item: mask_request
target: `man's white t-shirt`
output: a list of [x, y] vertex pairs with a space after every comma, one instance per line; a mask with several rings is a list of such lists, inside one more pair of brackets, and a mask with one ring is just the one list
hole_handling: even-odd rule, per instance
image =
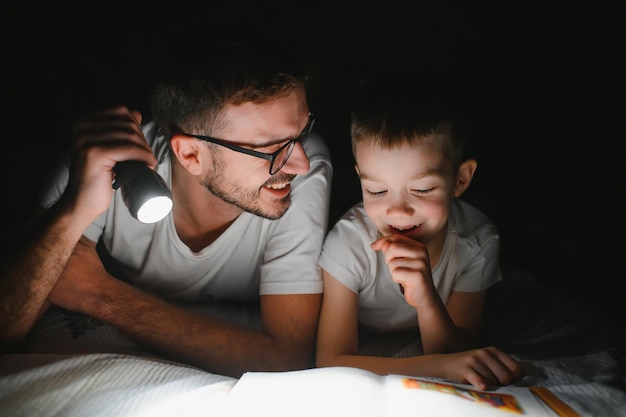
[[[332, 170], [328, 148], [320, 136], [313, 132], [304, 146], [310, 161], [310, 171], [305, 175], [298, 175], [293, 182], [291, 192], [292, 204], [281, 219], [269, 220], [246, 212], [242, 213], [220, 237], [199, 252], [193, 252], [178, 238], [171, 213], [162, 221], [146, 225], [132, 217], [121, 196], [121, 190], [116, 191], [109, 207], [83, 234], [96, 243], [101, 238], [108, 253], [115, 259], [124, 279], [136, 286], [170, 299], [193, 302], [210, 299], [217, 300], [257, 300], [261, 294], [305, 294], [322, 292], [321, 272], [317, 263], [327, 228]], [[171, 169], [168, 143], [154, 123], [148, 123], [142, 129], [159, 162], [155, 169], [171, 187]], [[67, 157], [52, 176], [40, 199], [42, 206], [48, 208], [57, 201], [67, 184], [69, 174]]]
[[[405, 301], [397, 283], [393, 282], [382, 252], [371, 249], [370, 244], [379, 238], [379, 232], [366, 214], [361, 201], [347, 211], [328, 233], [319, 262], [320, 266], [348, 288], [358, 294], [358, 313], [359, 323], [369, 330], [382, 333], [418, 329], [417, 311]], [[473, 292], [484, 290], [502, 279], [499, 263], [499, 236], [495, 226], [480, 210], [457, 198], [453, 203], [449, 217], [447, 235], [440, 260], [432, 271], [433, 281], [442, 300], [446, 303], [452, 291]]]

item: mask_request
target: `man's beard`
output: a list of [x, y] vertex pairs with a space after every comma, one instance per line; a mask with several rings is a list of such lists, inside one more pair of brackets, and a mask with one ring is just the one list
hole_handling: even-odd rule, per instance
[[260, 197], [260, 189], [258, 188], [253, 190], [247, 191], [241, 186], [237, 184], [225, 182], [220, 175], [212, 175], [209, 173], [205, 178], [203, 182], [204, 187], [211, 193], [222, 200], [247, 212], [271, 220], [276, 220], [283, 216], [290, 206], [291, 196], [290, 194], [281, 200], [282, 205], [279, 209], [269, 212], [261, 207], [259, 203]]

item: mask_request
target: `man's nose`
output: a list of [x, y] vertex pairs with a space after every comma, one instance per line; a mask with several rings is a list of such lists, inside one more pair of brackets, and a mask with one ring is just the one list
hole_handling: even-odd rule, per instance
[[297, 142], [294, 147], [285, 165], [279, 170], [289, 174], [294, 174], [301, 175], [305, 174], [309, 171], [310, 167], [310, 162], [303, 147], [302, 143]]

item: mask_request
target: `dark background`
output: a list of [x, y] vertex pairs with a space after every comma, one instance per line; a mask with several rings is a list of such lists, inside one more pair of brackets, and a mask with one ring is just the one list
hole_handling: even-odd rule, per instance
[[331, 211], [331, 222], [361, 197], [349, 145], [348, 116], [350, 96], [359, 77], [371, 65], [382, 60], [402, 58], [408, 62], [432, 62], [456, 69], [472, 92], [473, 110], [472, 151], [480, 167], [465, 198], [480, 207], [495, 221], [501, 231], [503, 268], [531, 270], [545, 284], [580, 299], [584, 306], [601, 309], [622, 323], [625, 288], [623, 205], [621, 194], [624, 182], [623, 145], [625, 51], [624, 2], [618, 0], [575, 6], [569, 2], [541, 1], [366, 1], [348, 0], [308, 2], [273, 0], [261, 2], [232, 1], [221, 5], [177, 3], [158, 9], [130, 4], [104, 3], [73, 8], [50, 4], [38, 6], [23, 4], [2, 5], [2, 107], [0, 129], [5, 160], [1, 171], [4, 188], [1, 228], [3, 245], [9, 245], [51, 164], [69, 144], [71, 122], [77, 117], [112, 103], [123, 103], [147, 112], [145, 98], [159, 65], [185, 55], [201, 57], [209, 40], [268, 36], [287, 38], [308, 61], [313, 76], [309, 104], [318, 117], [317, 127], [332, 149], [335, 169]]

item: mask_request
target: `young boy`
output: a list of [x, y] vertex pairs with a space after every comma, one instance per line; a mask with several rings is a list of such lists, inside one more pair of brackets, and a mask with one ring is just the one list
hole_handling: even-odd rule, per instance
[[[458, 198], [469, 186], [477, 167], [475, 159], [464, 159], [464, 139], [456, 123], [455, 107], [444, 91], [452, 86], [444, 78], [391, 69], [379, 72], [362, 85], [356, 98], [351, 117], [352, 148], [361, 185], [363, 200], [352, 207], [336, 224], [328, 234], [319, 263], [323, 271], [324, 291], [317, 341], [317, 366], [355, 366], [382, 374], [391, 373], [438, 377], [472, 384], [479, 388], [508, 383], [520, 376], [520, 366], [513, 358], [495, 348], [464, 351], [477, 346], [487, 289], [501, 279], [498, 261], [499, 239], [496, 228], [483, 213]], [[359, 330], [379, 333], [412, 332], [420, 339], [424, 355], [407, 358], [384, 358], [359, 355]]]

